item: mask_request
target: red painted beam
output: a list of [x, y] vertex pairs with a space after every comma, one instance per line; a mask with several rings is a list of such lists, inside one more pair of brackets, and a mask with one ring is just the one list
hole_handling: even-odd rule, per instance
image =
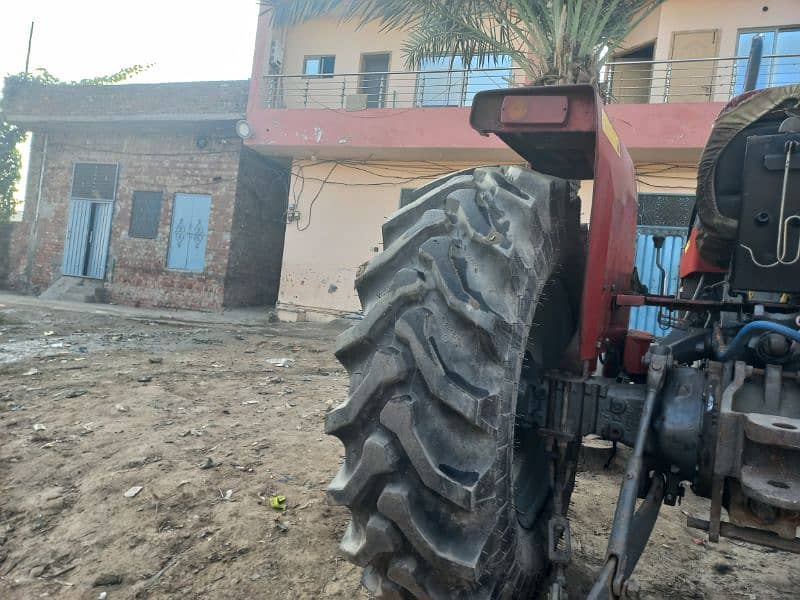
[[[503, 150], [505, 146], [497, 137], [482, 137], [469, 127], [469, 108], [437, 107], [402, 109], [372, 109], [351, 112], [328, 109], [263, 109], [250, 105], [247, 118], [254, 127], [255, 135], [246, 144], [279, 153], [281, 148], [289, 150], [323, 154], [329, 151], [341, 154], [348, 151], [373, 152], [388, 149], [414, 150], [419, 149]], [[657, 151], [700, 149], [704, 146], [714, 119], [723, 105], [719, 103], [669, 103], [665, 104], [630, 104], [608, 105], [606, 109], [623, 142], [630, 150]]]
[[628, 149], [664, 149], [703, 148], [711, 131], [713, 122], [725, 103], [665, 103], [663, 104], [611, 104], [606, 106], [606, 111], [620, 137]]

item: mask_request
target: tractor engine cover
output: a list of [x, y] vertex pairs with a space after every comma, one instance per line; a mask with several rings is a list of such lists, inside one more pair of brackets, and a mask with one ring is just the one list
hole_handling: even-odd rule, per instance
[[737, 243], [737, 239], [744, 181], [743, 164], [747, 140], [751, 137], [777, 134], [780, 125], [787, 115], [800, 108], [800, 83], [746, 93], [733, 99], [717, 117], [698, 166], [696, 199], [697, 215], [697, 249], [704, 259], [722, 268], [728, 268]]
[[[742, 176], [742, 193], [737, 242], [733, 261], [732, 288], [739, 291], [754, 291], [800, 293], [800, 134], [788, 133], [775, 135], [751, 136], [747, 140]], [[789, 162], [787, 171], [787, 154]]]

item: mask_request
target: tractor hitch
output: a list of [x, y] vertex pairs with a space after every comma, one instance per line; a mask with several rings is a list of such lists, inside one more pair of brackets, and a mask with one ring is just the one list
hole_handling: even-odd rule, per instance
[[643, 481], [648, 475], [645, 466], [644, 454], [651, 432], [651, 426], [656, 410], [657, 401], [665, 382], [672, 356], [669, 347], [653, 345], [650, 352], [650, 363], [648, 368], [645, 399], [632, 453], [628, 460], [617, 503], [609, 539], [605, 566], [588, 596], [589, 600], [600, 600], [607, 597], [622, 598], [626, 593], [626, 584], [648, 541], [664, 497], [664, 476], [657, 472], [650, 477], [647, 494], [644, 501], [636, 511], [636, 503]]
[[[710, 542], [729, 537], [800, 554], [800, 540], [794, 536], [800, 521], [800, 383], [798, 375], [773, 364], [759, 369], [740, 361], [716, 362], [708, 358], [704, 370], [685, 365], [692, 358], [687, 348], [704, 346], [689, 333], [686, 347], [667, 338], [651, 347], [646, 356], [647, 375], [644, 383], [550, 373], [544, 379], [545, 393], [535, 395], [541, 400], [528, 404], [535, 421], [544, 424], [539, 431], [553, 447], [567, 448], [589, 433], [633, 448], [625, 469], [608, 544], [605, 563], [589, 596], [593, 600], [636, 597], [631, 575], [646, 546], [662, 504], [674, 505], [679, 502], [687, 482], [696, 495], [712, 499], [708, 519], [689, 518], [688, 526], [708, 531]], [[553, 522], [550, 544], [554, 548], [559, 538], [568, 542], [569, 528]], [[565, 568], [555, 559], [557, 573]], [[723, 508], [728, 512], [728, 521], [722, 520]], [[553, 554], [558, 560], [569, 554]]]

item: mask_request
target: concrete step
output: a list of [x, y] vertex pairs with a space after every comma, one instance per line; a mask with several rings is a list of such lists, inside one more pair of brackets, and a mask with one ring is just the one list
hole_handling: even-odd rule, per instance
[[99, 280], [79, 277], [62, 276], [40, 294], [40, 298], [48, 300], [53, 300], [77, 302], [97, 302], [102, 301], [104, 294], [104, 289], [103, 282]]

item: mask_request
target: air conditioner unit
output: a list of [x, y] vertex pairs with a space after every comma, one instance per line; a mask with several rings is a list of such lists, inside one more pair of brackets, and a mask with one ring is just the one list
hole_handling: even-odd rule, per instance
[[270, 44], [269, 57], [269, 62], [271, 66], [279, 68], [282, 66], [284, 58], [284, 47], [282, 43], [278, 40], [272, 40]]
[[348, 112], [364, 110], [368, 109], [368, 101], [369, 99], [368, 94], [359, 93], [357, 94], [350, 94], [345, 97], [345, 110]]

